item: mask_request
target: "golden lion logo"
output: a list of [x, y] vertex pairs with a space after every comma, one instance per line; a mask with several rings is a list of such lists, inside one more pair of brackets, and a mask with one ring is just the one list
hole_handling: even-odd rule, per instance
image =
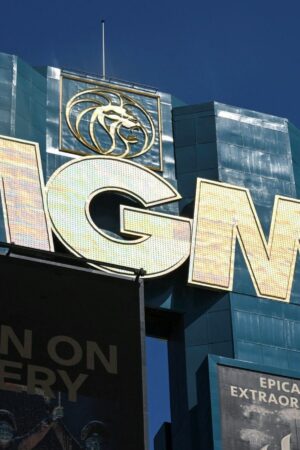
[[151, 148], [155, 141], [155, 128], [153, 120], [149, 113], [134, 99], [124, 94], [110, 89], [100, 88], [81, 91], [70, 99], [66, 106], [66, 120], [70, 130], [77, 139], [85, 146], [98, 154], [115, 156], [121, 158], [135, 158], [145, 153]]

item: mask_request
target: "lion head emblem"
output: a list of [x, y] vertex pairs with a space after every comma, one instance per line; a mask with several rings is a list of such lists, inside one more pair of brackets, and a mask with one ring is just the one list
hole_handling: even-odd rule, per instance
[[104, 155], [110, 155], [122, 158], [134, 158], [145, 153], [151, 148], [155, 141], [155, 126], [152, 118], [142, 105], [134, 99], [122, 93], [109, 89], [99, 88], [82, 91], [78, 93], [69, 100], [66, 106], [66, 120], [69, 128], [73, 134], [84, 146], [97, 153]]

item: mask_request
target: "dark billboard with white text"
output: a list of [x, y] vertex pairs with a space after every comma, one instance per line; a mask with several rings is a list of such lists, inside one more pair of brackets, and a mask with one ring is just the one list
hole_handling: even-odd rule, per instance
[[1, 295], [0, 342], [0, 449], [15, 450], [141, 450], [145, 448], [145, 415], [143, 375], [144, 330], [142, 288], [139, 283], [125, 278], [106, 276], [92, 269], [71, 268], [64, 265], [0, 255], [0, 268], [2, 280]]
[[300, 380], [232, 367], [218, 365], [222, 436], [222, 450], [296, 450], [300, 448]]

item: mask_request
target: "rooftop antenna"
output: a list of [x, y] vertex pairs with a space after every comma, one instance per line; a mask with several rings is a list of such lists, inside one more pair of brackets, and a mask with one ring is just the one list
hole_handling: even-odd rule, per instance
[[101, 21], [102, 27], [102, 79], [104, 80], [106, 79], [106, 75], [105, 56], [105, 20], [103, 20]]

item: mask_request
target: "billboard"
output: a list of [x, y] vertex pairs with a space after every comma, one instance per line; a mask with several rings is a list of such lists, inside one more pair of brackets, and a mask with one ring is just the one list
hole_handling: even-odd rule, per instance
[[291, 378], [260, 372], [222, 365], [218, 365], [218, 372], [221, 418], [222, 440], [222, 450], [269, 450], [295, 450], [300, 448], [300, 379]]
[[1, 295], [0, 344], [0, 449], [74, 450], [81, 449], [98, 450], [145, 449], [144, 387], [143, 383], [144, 331], [142, 288], [139, 283], [125, 278], [102, 275], [97, 271], [10, 255], [0, 257], [0, 269], [3, 281]]

